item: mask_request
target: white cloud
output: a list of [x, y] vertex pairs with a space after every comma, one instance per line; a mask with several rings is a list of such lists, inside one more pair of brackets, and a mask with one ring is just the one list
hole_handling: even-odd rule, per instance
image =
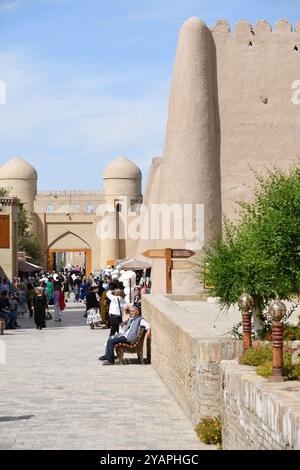
[[6, 2], [4, 4], [0, 4], [0, 12], [8, 12], [14, 10], [21, 5], [22, 1], [23, 0], [18, 0], [14, 1]]
[[17, 11], [21, 8], [29, 7], [34, 6], [40, 6], [38, 7], [44, 6], [62, 4], [69, 3], [73, 1], [73, 2], [76, 0], [10, 0], [12, 1], [4, 0], [0, 0], [0, 13], [9, 13]]

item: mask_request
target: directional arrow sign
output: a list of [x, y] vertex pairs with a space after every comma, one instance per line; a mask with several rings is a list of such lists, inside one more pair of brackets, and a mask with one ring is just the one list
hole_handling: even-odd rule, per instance
[[196, 254], [192, 251], [191, 250], [183, 249], [173, 249], [172, 252], [172, 258], [188, 258]]
[[165, 249], [149, 249], [143, 253], [143, 256], [150, 258], [161, 258], [159, 259], [165, 258], [166, 254], [165, 253]]
[[[170, 250], [168, 248], [166, 249], [150, 249], [143, 253], [143, 256], [150, 258], [153, 258], [162, 259], [166, 257], [166, 250]], [[188, 258], [194, 255], [196, 253], [192, 251], [185, 249], [172, 249], [171, 252], [171, 257], [174, 258]]]

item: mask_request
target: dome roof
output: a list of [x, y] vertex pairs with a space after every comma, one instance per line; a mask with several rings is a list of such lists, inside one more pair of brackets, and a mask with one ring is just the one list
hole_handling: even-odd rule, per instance
[[3, 165], [0, 169], [0, 179], [20, 179], [37, 180], [38, 175], [34, 167], [24, 160], [20, 158], [14, 158]]
[[84, 212], [78, 207], [74, 205], [70, 204], [65, 204], [63, 205], [54, 211], [54, 213], [55, 213], [74, 214], [75, 213], [79, 214]]
[[141, 171], [139, 167], [125, 157], [119, 157], [109, 164], [105, 169], [103, 179], [141, 179]]

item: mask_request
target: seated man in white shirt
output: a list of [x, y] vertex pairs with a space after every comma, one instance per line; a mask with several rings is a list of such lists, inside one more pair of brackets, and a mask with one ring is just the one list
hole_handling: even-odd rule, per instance
[[114, 348], [115, 344], [120, 343], [128, 342], [129, 343], [134, 343], [139, 335], [139, 331], [140, 327], [145, 327], [147, 331], [147, 336], [150, 336], [150, 327], [149, 323], [144, 320], [141, 316], [141, 308], [138, 304], [134, 304], [129, 307], [130, 314], [130, 318], [127, 323], [126, 327], [124, 331], [121, 335], [115, 336], [110, 336], [107, 342], [105, 354], [98, 359], [104, 361], [102, 365], [113, 365], [115, 360], [114, 355]]

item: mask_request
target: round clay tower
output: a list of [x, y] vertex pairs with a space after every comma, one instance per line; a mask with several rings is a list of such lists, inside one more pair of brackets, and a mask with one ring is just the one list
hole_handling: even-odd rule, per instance
[[104, 185], [104, 195], [106, 202], [114, 207], [119, 203], [128, 202], [128, 207], [132, 206], [132, 201], [141, 201], [141, 182], [142, 176], [140, 168], [125, 157], [119, 157], [109, 164], [106, 168], [103, 175]]
[[104, 237], [101, 241], [101, 266], [104, 267], [109, 260], [116, 260], [126, 256], [126, 224], [125, 220], [132, 207], [142, 202], [141, 187], [141, 180], [142, 176], [141, 171], [133, 162], [124, 157], [119, 157], [109, 164], [106, 168], [103, 175], [104, 185], [104, 196], [107, 207], [107, 211], [102, 218], [102, 225], [110, 228], [107, 230], [115, 236]]
[[31, 213], [34, 212], [34, 203], [37, 193], [37, 171], [27, 162], [20, 158], [14, 158], [3, 165], [0, 169], [0, 186], [6, 188], [10, 191], [8, 195], [18, 197], [24, 205], [26, 210]]
[[[221, 232], [220, 158], [217, 99], [217, 95], [214, 46], [211, 32], [204, 22], [193, 16], [185, 22], [180, 32], [176, 55], [170, 99], [165, 145], [161, 174], [160, 197], [160, 202], [170, 204], [198, 204], [204, 206], [204, 243]], [[165, 242], [172, 247], [184, 247], [186, 240], [177, 240], [171, 237], [171, 241]]]
[[[180, 31], [173, 74], [169, 105], [168, 119], [161, 171], [159, 202], [170, 206], [180, 206], [181, 211], [169, 217], [170, 237], [160, 236], [156, 243], [156, 248], [171, 248], [190, 249], [199, 253], [204, 245], [221, 233], [222, 225], [220, 177], [220, 149], [218, 99], [215, 50], [214, 42], [211, 32], [204, 22], [193, 16], [185, 22]], [[184, 292], [195, 292], [196, 287], [192, 269], [172, 272], [173, 292], [177, 292], [177, 285]], [[158, 260], [153, 260], [152, 269], [152, 293], [165, 291], [165, 266]], [[175, 233], [175, 225], [180, 228], [181, 220], [185, 224], [180, 236]], [[186, 217], [185, 209], [193, 211]]]

